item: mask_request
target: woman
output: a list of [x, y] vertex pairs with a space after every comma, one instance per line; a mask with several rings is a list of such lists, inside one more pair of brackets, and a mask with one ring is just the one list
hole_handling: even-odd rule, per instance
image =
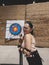
[[[42, 65], [42, 61], [40, 56], [35, 46], [36, 43], [35, 40], [33, 33], [33, 26], [31, 22], [27, 21], [26, 21], [24, 25], [24, 29], [23, 27], [24, 33], [24, 38], [19, 40], [20, 44], [19, 47], [19, 51], [23, 52], [24, 53], [29, 64], [30, 65]], [[22, 40], [24, 40], [23, 43], [24, 41], [24, 45], [20, 43], [22, 43]]]

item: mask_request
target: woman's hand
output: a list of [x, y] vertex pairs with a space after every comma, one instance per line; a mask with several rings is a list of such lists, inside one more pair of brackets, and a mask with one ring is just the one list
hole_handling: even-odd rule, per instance
[[24, 50], [24, 55], [27, 57], [32, 57], [31, 52]]
[[18, 50], [19, 48], [19, 52], [23, 52], [23, 48], [19, 47]]
[[20, 45], [21, 44], [23, 43], [23, 39], [20, 38], [19, 41]]
[[23, 42], [24, 37], [23, 37], [21, 33], [19, 41], [20, 44], [24, 43]]
[[29, 52], [24, 49], [24, 51], [23, 51], [25, 56], [30, 56], [30, 52]]

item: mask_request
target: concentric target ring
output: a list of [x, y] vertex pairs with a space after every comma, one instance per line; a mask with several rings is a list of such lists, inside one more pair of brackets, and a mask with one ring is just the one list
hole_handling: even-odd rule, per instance
[[19, 35], [21, 32], [21, 25], [17, 23], [13, 23], [10, 27], [9, 30], [11, 34], [15, 35]]

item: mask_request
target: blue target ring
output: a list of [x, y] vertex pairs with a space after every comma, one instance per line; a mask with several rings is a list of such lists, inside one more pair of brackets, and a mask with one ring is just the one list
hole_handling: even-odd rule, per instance
[[14, 35], [17, 35], [21, 33], [21, 26], [17, 23], [15, 23], [11, 25], [9, 29], [10, 33]]

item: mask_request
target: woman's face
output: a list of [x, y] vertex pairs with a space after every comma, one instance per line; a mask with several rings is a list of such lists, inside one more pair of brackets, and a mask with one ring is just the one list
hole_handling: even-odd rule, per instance
[[24, 29], [24, 34], [27, 34], [31, 32], [31, 28], [30, 28], [28, 23], [25, 23], [24, 26], [23, 31]]

